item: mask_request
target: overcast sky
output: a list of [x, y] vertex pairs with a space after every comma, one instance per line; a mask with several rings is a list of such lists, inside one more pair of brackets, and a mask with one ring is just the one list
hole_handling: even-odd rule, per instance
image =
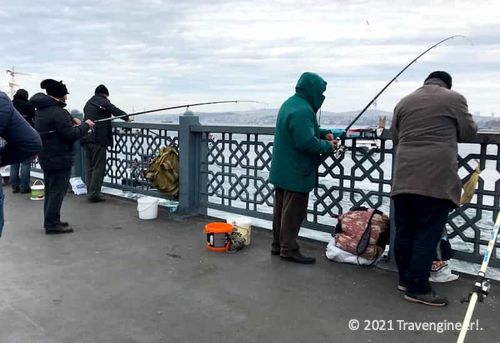
[[[391, 111], [401, 97], [419, 87], [429, 72], [436, 70], [447, 70], [454, 77], [454, 89], [466, 95], [471, 113], [500, 116], [500, 1], [335, 1], [331, 0], [291, 1], [261, 0], [245, 1], [213, 0], [53, 1], [0, 0], [0, 17], [2, 40], [0, 47], [0, 67], [5, 70], [13, 67], [32, 76], [18, 75], [15, 81], [32, 94], [40, 90], [39, 83], [44, 78], [63, 80], [69, 88], [68, 109], [81, 109], [98, 84], [103, 83], [109, 88], [111, 101], [126, 111], [150, 109], [193, 102], [238, 99], [250, 99], [266, 102], [268, 107], [277, 107], [293, 93], [296, 81], [303, 71], [318, 72], [328, 83], [323, 109], [329, 111], [359, 110], [401, 69], [422, 51], [447, 36], [463, 34], [471, 40], [456, 38], [431, 51], [399, 78], [379, 99], [376, 108]], [[202, 110], [244, 110], [263, 106], [259, 105], [226, 105]], [[0, 89], [7, 90], [8, 74], [1, 72]]]

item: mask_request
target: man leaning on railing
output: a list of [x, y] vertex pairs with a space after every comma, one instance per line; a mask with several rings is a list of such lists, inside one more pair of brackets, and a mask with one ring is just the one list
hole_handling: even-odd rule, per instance
[[452, 78], [447, 72], [437, 71], [430, 74], [426, 79], [423, 86], [401, 100], [395, 107], [392, 125], [393, 143], [397, 145], [394, 174], [391, 196], [394, 201], [394, 216], [396, 229], [395, 246], [395, 257], [399, 272], [399, 290], [405, 292], [404, 298], [408, 301], [434, 306], [447, 306], [447, 300], [434, 292], [429, 283], [430, 272], [436, 249], [446, 223], [449, 211], [460, 205], [461, 182], [457, 172], [457, 160], [458, 148], [457, 143], [469, 140], [475, 137], [478, 128], [468, 110], [466, 99], [460, 94], [451, 90]]

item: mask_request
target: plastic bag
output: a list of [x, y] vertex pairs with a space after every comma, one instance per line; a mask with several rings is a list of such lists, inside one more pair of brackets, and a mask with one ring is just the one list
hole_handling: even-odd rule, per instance
[[[374, 264], [377, 262], [361, 256], [357, 256], [339, 248], [335, 244], [335, 239], [336, 238], [332, 237], [329, 242], [326, 249], [326, 257], [331, 260], [337, 262], [353, 264], [358, 265], [369, 265]], [[382, 253], [377, 259], [377, 261], [382, 257]]]
[[83, 195], [87, 194], [87, 188], [81, 177], [72, 177], [74, 178], [70, 178], [70, 183], [73, 191], [75, 195]]

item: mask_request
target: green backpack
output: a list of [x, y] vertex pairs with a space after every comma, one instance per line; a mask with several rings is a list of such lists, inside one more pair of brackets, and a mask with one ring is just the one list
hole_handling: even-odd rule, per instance
[[162, 193], [175, 196], [179, 191], [179, 154], [176, 147], [168, 146], [160, 148], [160, 153], [149, 162], [148, 167], [145, 172], [145, 177], [153, 187], [157, 189]]

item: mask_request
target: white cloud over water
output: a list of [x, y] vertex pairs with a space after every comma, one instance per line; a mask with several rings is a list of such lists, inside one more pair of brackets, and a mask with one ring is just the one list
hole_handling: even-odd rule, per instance
[[[39, 81], [49, 77], [64, 80], [70, 90], [69, 108], [81, 108], [99, 82], [106, 84], [111, 91], [111, 100], [128, 111], [154, 108], [191, 102], [231, 99], [255, 99], [276, 107], [293, 92], [294, 84], [302, 71], [316, 71], [329, 82], [324, 109], [330, 111], [359, 110], [404, 66], [426, 48], [449, 35], [462, 34], [468, 36], [474, 45], [464, 39], [455, 39], [435, 49], [425, 56], [384, 93], [377, 105], [379, 109], [391, 110], [400, 98], [421, 84], [426, 75], [433, 70], [448, 70], [454, 78], [454, 88], [467, 96], [471, 112], [479, 111], [486, 116], [495, 111], [500, 116], [500, 7], [496, 1], [297, 1], [273, 0], [233, 1], [226, 0], [142, 1], [19, 1], [1, 0], [0, 17], [3, 38], [0, 47], [0, 68], [15, 66], [17, 70], [27, 72], [33, 76], [17, 76], [17, 82], [32, 93], [39, 90]], [[248, 109], [243, 104], [212, 109]], [[6, 89], [7, 75], [3, 74], [0, 87]]]

